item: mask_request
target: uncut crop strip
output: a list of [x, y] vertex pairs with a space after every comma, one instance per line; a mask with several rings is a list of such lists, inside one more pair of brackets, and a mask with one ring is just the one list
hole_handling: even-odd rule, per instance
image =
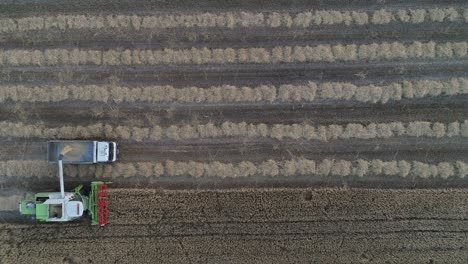
[[268, 102], [272, 103], [281, 102], [310, 102], [329, 99], [342, 100], [349, 100], [367, 103], [386, 103], [390, 101], [446, 95], [457, 95], [468, 94], [468, 78], [453, 78], [449, 80], [411, 80], [378, 85], [373, 84], [365, 85], [357, 85], [347, 82], [330, 82], [318, 83], [310, 81], [302, 85], [287, 84], [278, 86], [262, 85], [256, 87], [224, 85], [206, 88], [192, 87], [177, 88], [169, 85], [160, 86], [127, 87], [111, 85], [91, 85], [77, 86], [73, 85], [61, 86], [46, 86], [26, 87], [21, 85], [11, 86], [0, 86], [0, 102], [11, 100], [17, 102], [57, 102], [69, 100], [104, 102], [163, 102], [194, 103], [237, 103]]
[[468, 22], [468, 8], [448, 7], [446, 8], [412, 9], [405, 9], [389, 10], [383, 9], [368, 11], [311, 10], [298, 13], [274, 12], [232, 12], [164, 15], [75, 15], [40, 16], [16, 18], [6, 18], [0, 19], [0, 32], [31, 31], [57, 29], [61, 30], [80, 29], [91, 29], [95, 30], [108, 29], [140, 30], [145, 29], [158, 29], [182, 27], [192, 28], [197, 27], [202, 28], [225, 27], [229, 28], [244, 27], [262, 27], [275, 28], [282, 27], [289, 28], [293, 27], [300, 28], [316, 27], [326, 25], [360, 25], [408, 24], [451, 22]]
[[326, 44], [314, 46], [279, 46], [272, 48], [228, 48], [224, 49], [214, 48], [168, 49], [115, 49], [105, 50], [71, 49], [24, 50], [18, 49], [0, 50], [0, 65], [14, 66], [95, 65], [136, 65], [197, 64], [270, 63], [290, 63], [352, 61], [387, 61], [409, 59], [461, 59], [467, 57], [468, 42], [452, 42], [438, 43], [432, 41], [428, 42], [414, 42], [410, 43], [396, 42], [388, 42], [357, 45], [353, 44], [345, 45], [332, 45]]
[[[269, 160], [259, 163], [244, 161], [238, 163], [206, 162], [177, 162], [169, 160], [160, 163], [148, 162], [101, 164], [87, 166], [69, 165], [64, 167], [66, 176], [75, 177], [111, 178], [122, 177], [133, 177], [137, 176], [146, 177], [177, 176], [233, 178], [257, 176], [296, 176], [300, 175], [317, 176], [338, 176], [342, 177], [353, 176], [361, 177], [381, 175], [390, 176], [428, 178], [441, 178], [458, 177], [465, 178], [468, 174], [468, 163], [463, 161], [443, 162], [433, 164], [416, 161], [395, 160], [391, 161], [383, 161], [378, 159], [368, 160], [359, 159], [355, 161], [327, 159], [320, 161], [304, 159], [294, 159], [281, 161]], [[9, 160], [11, 161], [0, 161], [0, 175], [8, 177], [56, 177], [56, 167], [49, 164], [45, 161]]]
[[80, 126], [46, 127], [42, 125], [7, 122], [7, 121], [0, 122], [0, 137], [59, 139], [82, 138], [103, 138], [124, 140], [153, 142], [163, 140], [184, 140], [206, 138], [238, 137], [243, 138], [270, 138], [278, 140], [293, 139], [326, 141], [333, 140], [343, 140], [355, 138], [360, 139], [369, 139], [380, 138], [385, 139], [396, 136], [441, 138], [446, 137], [468, 137], [468, 119], [463, 122], [454, 122], [446, 124], [438, 122], [415, 121], [406, 123], [399, 122], [381, 123], [372, 123], [365, 125], [357, 123], [351, 123], [344, 125], [320, 125], [316, 126], [304, 123], [292, 124], [276, 124], [270, 125], [262, 124], [254, 124], [225, 122], [220, 125], [209, 123], [201, 125], [174, 125], [164, 128], [159, 126], [147, 127], [135, 127], [103, 125], [102, 123], [86, 126]]

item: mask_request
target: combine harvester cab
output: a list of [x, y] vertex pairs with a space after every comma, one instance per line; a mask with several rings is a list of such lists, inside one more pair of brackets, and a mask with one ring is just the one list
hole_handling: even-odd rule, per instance
[[107, 189], [109, 182], [96, 181], [91, 182], [90, 191], [86, 193], [83, 189], [83, 185], [80, 185], [71, 192], [64, 192], [63, 168], [63, 164], [91, 164], [101, 162], [106, 163], [115, 161], [117, 152], [117, 144], [113, 142], [83, 141], [50, 141], [48, 148], [48, 159], [50, 163], [57, 163], [60, 182], [60, 192], [53, 192], [37, 193], [33, 199], [22, 200], [19, 205], [19, 210], [22, 215], [29, 215], [38, 222], [68, 222], [77, 220], [83, 218], [85, 212], [90, 216], [92, 224], [103, 226], [108, 224], [108, 200]]

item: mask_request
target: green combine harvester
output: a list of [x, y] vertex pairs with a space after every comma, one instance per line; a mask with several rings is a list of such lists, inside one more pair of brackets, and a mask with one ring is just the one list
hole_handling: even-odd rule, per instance
[[92, 224], [103, 226], [108, 224], [108, 202], [107, 189], [109, 182], [95, 181], [91, 183], [90, 190], [87, 194], [83, 189], [83, 185], [79, 185], [70, 192], [64, 192], [63, 168], [64, 160], [69, 164], [87, 164], [101, 162], [112, 162], [116, 160], [116, 149], [117, 145], [113, 142], [81, 141], [55, 141], [49, 143], [48, 151], [49, 163], [58, 163], [58, 173], [60, 181], [60, 192], [44, 192], [35, 194], [34, 198], [22, 200], [19, 205], [19, 210], [21, 214], [30, 216], [38, 222], [68, 222], [77, 220], [83, 218], [86, 212], [90, 216]]

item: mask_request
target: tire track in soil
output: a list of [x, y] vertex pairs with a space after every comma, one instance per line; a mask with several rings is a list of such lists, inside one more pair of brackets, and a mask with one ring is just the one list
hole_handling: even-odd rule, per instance
[[324, 125], [354, 123], [380, 123], [398, 121], [405, 122], [418, 121], [441, 122], [446, 123], [450, 122], [461, 121], [468, 116], [468, 108], [464, 107], [468, 99], [467, 94], [457, 96], [443, 96], [414, 99], [406, 99], [396, 102], [389, 102], [385, 104], [368, 104], [350, 101], [332, 100], [317, 100], [317, 102], [281, 103], [234, 103], [218, 104], [147, 103], [143, 102], [125, 103], [109, 103], [74, 101], [67, 101], [56, 103], [3, 103], [0, 107], [0, 121], [21, 121], [29, 124], [40, 123], [47, 126], [80, 125], [90, 125], [101, 122], [106, 124], [150, 127], [156, 125], [164, 126], [199, 123], [203, 124], [211, 122], [216, 124], [228, 121], [237, 123], [244, 122], [248, 123], [285, 124], [307, 122]]
[[305, 63], [269, 64], [242, 64], [208, 65], [157, 65], [132, 67], [122, 66], [76, 66], [54, 67], [50, 66], [34, 67], [5, 67], [0, 74], [0, 82], [10, 84], [33, 83], [41, 85], [60, 83], [66, 84], [70, 83], [117, 84], [170, 84], [176, 86], [207, 86], [223, 84], [253, 86], [251, 85], [271, 84], [275, 85], [289, 83], [293, 80], [298, 82], [305, 81], [327, 81], [344, 82], [351, 81], [360, 84], [398, 81], [402, 79], [428, 77], [440, 79], [451, 77], [466, 77], [466, 69], [468, 65], [468, 59], [440, 60], [424, 61], [416, 60], [410, 61], [354, 63]]
[[[378, 139], [369, 140], [353, 139], [344, 141], [336, 140], [327, 143], [315, 141], [262, 139], [258, 140], [235, 138], [206, 139], [186, 140], [178, 142], [171, 141], [151, 142], [131, 142], [125, 141], [119, 142], [120, 150], [118, 158], [123, 162], [133, 162], [150, 161], [159, 162], [167, 160], [182, 161], [189, 160], [203, 162], [211, 161], [230, 162], [238, 162], [246, 160], [253, 161], [263, 161], [270, 158], [278, 160], [299, 157], [315, 160], [330, 158], [349, 160], [358, 158], [391, 160], [395, 159], [410, 160], [419, 160], [425, 162], [438, 162], [446, 160], [465, 160], [468, 152], [468, 143], [457, 138], [446, 138], [442, 139], [422, 138], [414, 139], [402, 137], [398, 137], [384, 140]], [[4, 150], [0, 155], [0, 160], [46, 160], [47, 142], [43, 140], [8, 140], [3, 138], [0, 142]]]
[[7, 33], [0, 34], [0, 39], [3, 49], [21, 49], [82, 48], [99, 49], [122, 48], [153, 49], [168, 48], [179, 49], [211, 47], [216, 48], [231, 48], [262, 47], [269, 48], [277, 46], [299, 46], [329, 44], [364, 44], [371, 43], [376, 40], [380, 42], [411, 42], [415, 41], [426, 42], [430, 41], [441, 42], [445, 41], [458, 42], [466, 40], [468, 36], [465, 23], [459, 22], [446, 22], [442, 23], [426, 23], [410, 25], [400, 24], [356, 26], [330, 25], [321, 26], [313, 30], [300, 28], [270, 28], [254, 27], [230, 29], [226, 28], [196, 28], [197, 33], [193, 34], [194, 28], [156, 29], [144, 29], [136, 31], [116, 31], [111, 29], [103, 30], [69, 30], [65, 31], [53, 29], [48, 30]]

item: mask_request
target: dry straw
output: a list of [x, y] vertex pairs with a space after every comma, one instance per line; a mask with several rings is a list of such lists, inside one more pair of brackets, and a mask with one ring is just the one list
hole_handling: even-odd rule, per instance
[[65, 139], [76, 138], [85, 139], [106, 137], [112, 139], [137, 141], [182, 140], [205, 138], [233, 137], [268, 138], [279, 140], [291, 139], [298, 140], [316, 140], [320, 141], [343, 140], [354, 138], [359, 139], [387, 138], [400, 136], [417, 137], [429, 137], [438, 138], [459, 136], [468, 138], [468, 119], [463, 122], [442, 123], [438, 122], [416, 121], [405, 123], [399, 122], [362, 124], [358, 123], [351, 123], [344, 125], [312, 125], [304, 123], [288, 124], [256, 124], [224, 122], [218, 126], [212, 123], [197, 125], [187, 125], [163, 127], [155, 126], [146, 128], [104, 125], [100, 123], [87, 126], [78, 126], [48, 127], [41, 125], [18, 123], [4, 121], [0, 122], [0, 137], [59, 139]]
[[426, 22], [468, 22], [468, 13], [467, 9], [451, 7], [445, 8], [405, 9], [390, 10], [382, 9], [370, 11], [351, 10], [347, 11], [335, 10], [310, 10], [298, 13], [276, 12], [263, 12], [259, 13], [249, 12], [231, 12], [187, 14], [155, 15], [123, 15], [119, 14], [111, 15], [71, 15], [39, 16], [15, 18], [0, 18], [0, 32], [34, 31], [55, 29], [60, 30], [80, 30], [84, 29], [103, 30], [112, 30], [116, 29], [127, 30], [159, 29], [180, 27], [193, 28], [204, 28], [223, 27], [232, 28], [243, 27], [294, 28], [304, 28], [331, 25], [365, 25], [374, 24], [378, 25], [394, 23], [405, 24], [414, 24]]
[[[65, 175], [72, 177], [91, 177], [101, 179], [123, 177], [135, 177], [188, 176], [196, 178], [201, 177], [212, 177], [231, 178], [261, 176], [275, 177], [280, 176], [298, 176], [345, 177], [353, 176], [358, 177], [374, 176], [378, 175], [387, 176], [426, 178], [441, 178], [458, 177], [463, 178], [468, 176], [468, 163], [463, 161], [443, 162], [431, 164], [418, 161], [409, 161], [401, 160], [383, 161], [378, 159], [370, 160], [361, 159], [352, 161], [344, 160], [327, 159], [319, 161], [304, 159], [294, 159], [281, 161], [269, 160], [258, 163], [243, 161], [238, 163], [206, 162], [197, 162], [193, 161], [181, 162], [168, 160], [164, 162], [143, 162], [88, 165], [87, 166], [73, 165], [65, 166]], [[56, 168], [42, 161], [9, 160], [11, 161], [0, 161], [0, 175], [8, 177], [56, 177]]]
[[380, 85], [378, 84], [358, 85], [348, 82], [327, 82], [319, 83], [310, 81], [304, 84], [286, 84], [277, 86], [269, 85], [260, 85], [256, 87], [223, 85], [204, 88], [198, 87], [188, 87], [178, 88], [169, 85], [161, 86], [128, 87], [111, 85], [91, 85], [77, 86], [73, 85], [61, 86], [43, 86], [27, 87], [22, 85], [0, 86], [0, 103], [9, 100], [16, 102], [57, 102], [69, 100], [105, 102], [163, 102], [194, 103], [245, 103], [266, 102], [270, 103], [283, 102], [309, 102], [332, 99], [337, 100], [349, 100], [368, 103], [386, 103], [390, 101], [398, 101], [402, 99], [409, 99], [447, 95], [455, 95], [468, 94], [468, 78], [453, 78], [448, 80], [408, 80]]
[[47, 65], [51, 66], [60, 65], [109, 65], [113, 66], [122, 65], [191, 64], [213, 64], [254, 63], [260, 64], [269, 63], [288, 63], [354, 61], [360, 60], [379, 61], [410, 59], [437, 59], [466, 58], [468, 42], [451, 42], [439, 43], [431, 42], [414, 42], [410, 43], [394, 42], [373, 43], [357, 45], [353, 44], [343, 45], [335, 45], [325, 44], [314, 46], [279, 46], [272, 48], [234, 48], [218, 49], [214, 48], [168, 49], [151, 50], [137, 49], [127, 50], [121, 49], [99, 50], [67, 49], [27, 50], [18, 49], [0, 50], [0, 65], [15, 66], [25, 66], [29, 65], [38, 66]]

